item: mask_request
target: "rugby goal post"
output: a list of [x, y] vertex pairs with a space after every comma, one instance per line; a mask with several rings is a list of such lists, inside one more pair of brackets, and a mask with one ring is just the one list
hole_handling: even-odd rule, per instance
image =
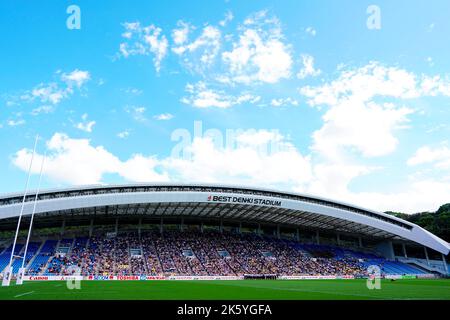
[[[29, 166], [26, 182], [24, 194], [22, 199], [22, 203], [15, 234], [12, 247], [11, 254], [8, 265], [4, 270], [3, 275], [2, 286], [9, 286], [11, 281], [13, 271], [12, 266], [13, 259], [20, 227], [21, 222], [24, 209], [25, 202], [28, 190], [30, 177], [34, 158], [39, 137], [40, 136], [36, 135], [33, 151], [31, 159]], [[22, 258], [25, 259], [25, 257]]]

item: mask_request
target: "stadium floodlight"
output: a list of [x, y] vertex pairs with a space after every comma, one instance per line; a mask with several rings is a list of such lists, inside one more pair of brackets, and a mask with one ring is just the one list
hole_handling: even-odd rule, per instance
[[10, 258], [9, 262], [7, 266], [4, 271], [3, 275], [2, 286], [9, 286], [12, 276], [12, 263], [18, 235], [20, 229], [20, 225], [23, 213], [26, 197], [28, 190], [29, 182], [31, 173], [32, 165], [34, 158], [39, 137], [40, 136], [36, 135], [33, 151], [28, 171], [28, 175], [26, 181], [25, 189], [23, 197], [22, 202], [21, 208], [18, 220], [16, 231]]
[[34, 220], [34, 216], [36, 209], [37, 202], [41, 184], [43, 169], [46, 156], [46, 153], [45, 153], [42, 160], [40, 170], [38, 186], [36, 192], [34, 200], [33, 208], [31, 217], [30, 222], [27, 238], [24, 251], [21, 268], [19, 269], [18, 274], [16, 281], [16, 285], [22, 285], [24, 274], [25, 276], [26, 265], [25, 265], [28, 248], [30, 237], [31, 237], [33, 221]]

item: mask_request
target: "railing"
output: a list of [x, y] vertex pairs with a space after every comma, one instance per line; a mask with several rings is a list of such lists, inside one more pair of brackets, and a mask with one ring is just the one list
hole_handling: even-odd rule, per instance
[[420, 267], [428, 271], [433, 272], [437, 272], [441, 274], [447, 274], [447, 272], [444, 265], [442, 261], [430, 260], [429, 259], [429, 263], [424, 262], [423, 259], [414, 258], [410, 258], [398, 257], [398, 261], [406, 263], [410, 263], [415, 264]]

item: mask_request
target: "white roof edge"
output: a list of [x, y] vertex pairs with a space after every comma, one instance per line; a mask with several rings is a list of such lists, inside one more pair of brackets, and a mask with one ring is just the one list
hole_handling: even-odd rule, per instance
[[[414, 227], [414, 224], [410, 222], [389, 214], [346, 202], [306, 193], [299, 193], [263, 187], [257, 187], [249, 185], [221, 184], [196, 182], [198, 183], [168, 182], [152, 182], [148, 183], [136, 183], [114, 184], [103, 184], [83, 185], [67, 187], [43, 189], [39, 193], [67, 192], [72, 191], [91, 189], [111, 188], [130, 187], [142, 187], [147, 186], [151, 187], [164, 186], [178, 186], [207, 187], [215, 187], [232, 188], [252, 190], [267, 192], [270, 192], [295, 196], [301, 196], [335, 203], [374, 213], [409, 225]], [[10, 193], [0, 194], [0, 200], [6, 198], [19, 196], [23, 196], [23, 192], [14, 192]], [[32, 194], [36, 192], [36, 190], [29, 190], [28, 193]]]

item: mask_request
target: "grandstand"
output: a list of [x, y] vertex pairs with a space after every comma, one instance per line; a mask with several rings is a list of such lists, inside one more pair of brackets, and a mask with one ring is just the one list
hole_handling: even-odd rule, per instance
[[[199, 185], [136, 185], [94, 186], [43, 191], [38, 196], [32, 236], [25, 259], [26, 275], [42, 277], [79, 275], [84, 277], [111, 276], [150, 276], [162, 278], [173, 277], [225, 277], [242, 278], [260, 276], [284, 278], [307, 277], [367, 277], [367, 267], [377, 265], [384, 276], [434, 277], [448, 275], [447, 257], [450, 247], [448, 243], [414, 224], [386, 214], [343, 203], [310, 196], [262, 189], [252, 189], [233, 186]], [[23, 195], [19, 194], [0, 195], [0, 273], [7, 267], [11, 253], [13, 237]], [[35, 195], [32, 191], [26, 197], [23, 225], [12, 266], [15, 275], [21, 266], [27, 227]]]

